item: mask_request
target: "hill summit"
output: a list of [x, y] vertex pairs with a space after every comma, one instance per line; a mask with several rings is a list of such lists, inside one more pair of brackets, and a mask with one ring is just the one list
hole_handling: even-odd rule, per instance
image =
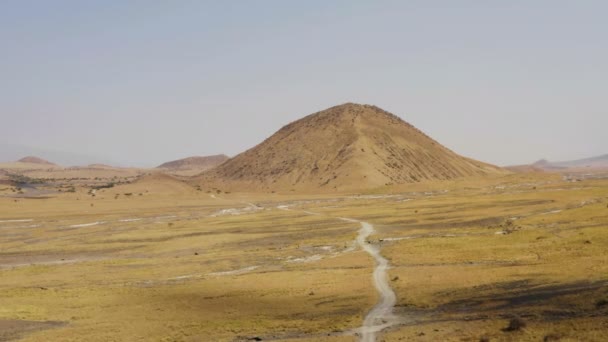
[[460, 177], [501, 173], [507, 172], [497, 167], [460, 156], [441, 145], [408, 123], [396, 116], [375, 106], [346, 103], [307, 116], [287, 125], [257, 146], [231, 159], [197, 178], [201, 183], [235, 191], [264, 190], [351, 190], [430, 180], [446, 180]]

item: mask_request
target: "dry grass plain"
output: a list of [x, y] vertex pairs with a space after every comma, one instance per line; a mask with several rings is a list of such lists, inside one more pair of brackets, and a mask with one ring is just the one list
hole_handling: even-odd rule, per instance
[[[557, 176], [540, 174], [504, 176], [490, 179], [418, 184], [382, 189], [361, 195], [211, 194], [160, 176], [145, 181], [98, 190], [93, 197], [87, 187], [42, 198], [13, 197], [9, 188], [0, 199], [0, 340], [45, 341], [228, 341], [251, 340], [312, 341], [357, 341], [353, 330], [359, 327], [367, 311], [376, 303], [377, 294], [371, 281], [372, 258], [352, 243], [360, 226], [336, 218], [348, 217], [373, 223], [377, 232], [369, 242], [381, 245], [383, 255], [391, 262], [390, 280], [399, 300], [395, 309], [403, 323], [378, 336], [383, 341], [603, 341], [608, 327], [608, 180], [600, 178], [568, 183]], [[502, 331], [516, 317], [526, 325], [520, 329]]]

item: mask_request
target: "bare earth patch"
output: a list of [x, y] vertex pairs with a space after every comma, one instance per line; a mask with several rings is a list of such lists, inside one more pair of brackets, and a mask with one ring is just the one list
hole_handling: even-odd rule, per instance
[[0, 341], [9, 341], [16, 340], [30, 333], [38, 331], [60, 327], [66, 325], [66, 322], [46, 321], [38, 321], [18, 320], [14, 320], [0, 319]]

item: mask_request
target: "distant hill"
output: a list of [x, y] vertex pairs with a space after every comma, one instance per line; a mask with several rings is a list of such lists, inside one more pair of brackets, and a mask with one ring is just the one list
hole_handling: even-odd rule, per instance
[[601, 169], [608, 168], [608, 154], [603, 154], [605, 155], [600, 156], [582, 159], [573, 160], [569, 161], [553, 162], [543, 159], [538, 161], [531, 165], [544, 169], [551, 169], [570, 168], [593, 169]]
[[180, 170], [196, 170], [203, 171], [208, 170], [216, 166], [221, 164], [230, 158], [226, 155], [220, 154], [222, 155], [202, 156], [195, 156], [176, 160], [164, 163], [158, 166], [157, 168], [171, 170], [175, 171]]
[[589, 158], [568, 161], [562, 161], [554, 162], [543, 159], [537, 161], [528, 165], [509, 166], [505, 168], [515, 172], [562, 172], [585, 171], [604, 170], [608, 170], [608, 154]]
[[1, 173], [17, 175], [37, 179], [90, 179], [98, 181], [114, 178], [119, 178], [124, 179], [137, 177], [145, 172], [145, 169], [115, 167], [103, 164], [93, 164], [86, 166], [73, 166], [65, 167], [54, 164], [38, 157], [27, 157], [15, 162], [5, 163], [0, 163], [0, 179]]
[[34, 164], [38, 164], [52, 166], [57, 166], [57, 165], [41, 158], [33, 156], [28, 156], [18, 160], [17, 162]]
[[326, 189], [330, 191], [362, 189], [382, 186], [431, 180], [446, 180], [461, 177], [508, 173], [508, 171], [495, 166], [463, 157], [451, 151], [398, 117], [375, 106], [347, 103], [309, 115], [284, 127], [260, 144], [201, 175], [194, 180], [204, 186], [214, 186], [233, 191], [308, 190], [314, 191]]
[[17, 144], [4, 142], [0, 141], [0, 163], [9, 163], [25, 156], [36, 156], [42, 159], [49, 160], [58, 165], [84, 165], [101, 162], [112, 165], [117, 163], [100, 156], [73, 153], [44, 148], [33, 147]]
[[544, 170], [576, 169], [604, 169], [608, 168], [608, 154], [604, 155], [588, 158], [569, 161], [553, 162], [543, 159], [536, 162], [531, 165]]

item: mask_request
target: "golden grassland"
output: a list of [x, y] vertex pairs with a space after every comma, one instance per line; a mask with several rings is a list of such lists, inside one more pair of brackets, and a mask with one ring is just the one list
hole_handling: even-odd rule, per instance
[[[94, 197], [86, 187], [44, 199], [0, 197], [0, 340], [20, 338], [25, 341], [230, 341], [260, 338], [264, 340], [356, 341], [354, 332], [378, 298], [371, 280], [372, 258], [352, 244], [360, 226], [336, 218], [348, 217], [373, 223], [377, 231], [368, 242], [379, 244], [392, 267], [388, 273], [399, 301], [395, 309], [403, 324], [381, 334], [380, 340], [463, 341], [552, 341], [602, 341], [608, 325], [608, 180], [562, 181], [560, 177], [539, 174], [502, 176], [481, 180], [470, 179], [386, 188], [359, 195], [323, 195], [207, 193], [163, 177], [97, 191]], [[526, 326], [512, 331], [502, 331], [517, 316]]]

